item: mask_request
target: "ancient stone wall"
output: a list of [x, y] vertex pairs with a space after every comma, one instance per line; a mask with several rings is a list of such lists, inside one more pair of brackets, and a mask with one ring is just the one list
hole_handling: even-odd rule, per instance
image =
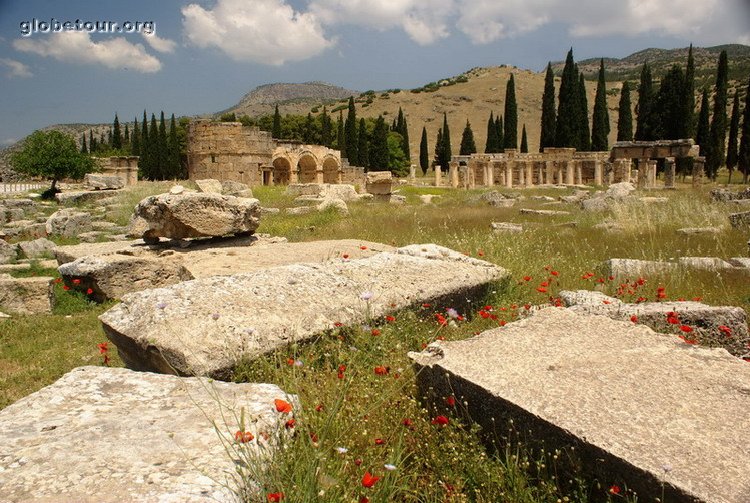
[[125, 186], [131, 186], [137, 184], [138, 180], [138, 156], [112, 156], [103, 158], [94, 158], [101, 171], [102, 174], [116, 176], [122, 180]]

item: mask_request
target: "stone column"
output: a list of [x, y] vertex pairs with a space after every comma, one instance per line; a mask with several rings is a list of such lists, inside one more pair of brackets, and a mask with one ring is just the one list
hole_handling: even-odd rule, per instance
[[[298, 182], [298, 171], [295, 169], [291, 169], [289, 172], [289, 179], [288, 183], [293, 184], [299, 183]], [[273, 179], [273, 174], [272, 177]]]
[[655, 188], [656, 184], [657, 164], [656, 160], [648, 160], [647, 165], [648, 169], [647, 171], [646, 188]]
[[705, 161], [705, 157], [701, 156], [697, 156], [693, 158], [692, 181], [693, 187], [698, 187], [704, 183], [705, 172], [704, 167]]
[[453, 161], [449, 163], [449, 178], [451, 187], [456, 188], [459, 186], [459, 166], [457, 162]]
[[572, 161], [565, 161], [566, 167], [566, 173], [565, 184], [568, 185], [574, 185], [575, 181], [574, 176], [574, 162]]
[[324, 183], [324, 174], [322, 169], [317, 169], [315, 175], [316, 183], [320, 184]]
[[488, 163], [487, 175], [485, 179], [485, 185], [490, 187], [494, 185], [494, 164], [492, 163]]
[[575, 177], [576, 183], [577, 185], [581, 185], [583, 184], [582, 177], [582, 161], [578, 160], [579, 161], [572, 161], [574, 162], [575, 170]]
[[556, 183], [559, 185], [564, 185], [564, 171], [562, 163], [564, 161], [556, 161], [555, 166], [556, 164], [557, 172], [557, 178]]
[[594, 185], [599, 186], [603, 185], [602, 164], [601, 160], [594, 160]]
[[549, 185], [555, 184], [554, 183], [555, 165], [554, 161], [549, 160], [545, 162], [545, 183]]
[[675, 164], [675, 157], [666, 157], [665, 160], [665, 182], [664, 189], [675, 189], [675, 177], [676, 173]]
[[435, 178], [435, 186], [439, 188], [442, 184], [442, 175], [441, 166], [437, 165], [436, 164], [434, 168]]
[[499, 174], [499, 185], [501, 186], [505, 186], [506, 174], [504, 170], [501, 170]]
[[646, 174], [646, 169], [639, 161], [638, 168], [632, 171], [632, 174], [635, 179], [636, 183], [636, 187], [639, 189], [645, 188], [646, 183], [646, 179], [645, 172]]
[[505, 185], [508, 189], [513, 187], [513, 171], [514, 165], [513, 161], [508, 160], [506, 161], [505, 178]]
[[525, 184], [525, 161], [520, 161], [516, 164], [518, 164], [518, 179], [519, 185], [524, 186]]
[[473, 169], [467, 169], [468, 187], [469, 189], [473, 189], [477, 186], [476, 185], [475, 173]]
[[409, 176], [409, 180], [412, 182], [414, 182], [416, 177], [416, 165], [412, 164], [410, 166]]
[[537, 163], [537, 176], [538, 184], [541, 185], [545, 183], [544, 171], [544, 167], [541, 163]]
[[526, 174], [526, 186], [528, 187], [532, 187], [533, 185], [533, 161], [527, 161], [525, 162]]

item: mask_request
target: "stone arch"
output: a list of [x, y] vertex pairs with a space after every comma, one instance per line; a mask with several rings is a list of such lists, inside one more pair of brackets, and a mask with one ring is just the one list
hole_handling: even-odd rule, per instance
[[297, 164], [298, 178], [299, 183], [316, 183], [317, 181], [318, 162], [314, 155], [310, 151], [300, 153]]
[[273, 169], [273, 185], [285, 185], [289, 184], [292, 171], [292, 165], [288, 158], [279, 156], [272, 161]]
[[341, 167], [338, 161], [335, 156], [331, 155], [327, 155], [323, 160], [322, 168], [323, 172], [323, 183], [340, 183], [340, 179], [339, 172]]

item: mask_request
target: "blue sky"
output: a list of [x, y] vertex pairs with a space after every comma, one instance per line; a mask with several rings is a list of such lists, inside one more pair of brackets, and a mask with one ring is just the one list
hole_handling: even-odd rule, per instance
[[[728, 43], [750, 43], [750, 7], [746, 0], [219, 0], [110, 1], [0, 0], [0, 148], [50, 123], [109, 122], [116, 111], [122, 120], [131, 120], [145, 109], [183, 115], [210, 113], [232, 106], [251, 88], [265, 83], [321, 80], [356, 90], [414, 87], [479, 66], [508, 64], [539, 71], [550, 60], [561, 60], [572, 45], [576, 59], [604, 56], [621, 57], [648, 47], [707, 46]], [[153, 32], [88, 33], [83, 30], [65, 31], [62, 22], [78, 22], [81, 29], [86, 21], [153, 22]], [[62, 33], [40, 32], [22, 36], [22, 22], [49, 22], [53, 19], [61, 23]]]

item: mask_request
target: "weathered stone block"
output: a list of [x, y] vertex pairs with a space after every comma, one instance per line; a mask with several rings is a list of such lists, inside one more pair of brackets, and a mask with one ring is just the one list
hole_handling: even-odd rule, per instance
[[18, 248], [16, 244], [9, 244], [4, 240], [0, 240], [0, 264], [7, 264], [15, 261], [18, 257]]
[[492, 222], [491, 225], [492, 230], [497, 233], [504, 232], [519, 233], [523, 231], [523, 228], [521, 224], [516, 224], [508, 222]]
[[708, 270], [712, 271], [732, 268], [731, 264], [717, 257], [679, 257], [678, 262], [681, 266], [695, 269]]
[[115, 190], [123, 188], [126, 185], [123, 179], [115, 175], [98, 174], [94, 173], [89, 173], [85, 175], [84, 182], [89, 188], [96, 190]]
[[76, 237], [79, 233], [87, 232], [92, 230], [91, 217], [90, 213], [82, 212], [73, 208], [64, 208], [52, 214], [47, 221], [45, 226], [47, 235], [59, 235], [67, 237]]
[[213, 179], [203, 179], [199, 180], [195, 180], [196, 185], [197, 185], [200, 192], [207, 193], [222, 194], [222, 184], [219, 180]]
[[735, 213], [729, 215], [730, 224], [736, 228], [746, 228], [750, 227], [750, 210], [745, 212]]
[[634, 279], [651, 274], [663, 274], [673, 271], [678, 265], [668, 262], [633, 259], [614, 258], [605, 261], [597, 267], [602, 271], [603, 275]]
[[56, 243], [44, 238], [40, 238], [32, 241], [24, 241], [17, 244], [21, 253], [26, 258], [34, 259], [36, 258], [51, 257], [54, 255], [54, 251], [56, 247]]
[[13, 311], [22, 314], [35, 314], [51, 312], [54, 303], [53, 286], [54, 288], [53, 278], [44, 277], [13, 278], [9, 277], [0, 278], [0, 306], [9, 311]]
[[537, 215], [546, 216], [557, 216], [568, 215], [571, 213], [567, 211], [555, 210], [545, 210], [537, 209], [523, 208], [519, 210], [521, 214]]
[[[282, 399], [298, 407], [298, 400], [272, 384], [238, 384], [137, 372], [119, 368], [82, 367], [73, 370], [54, 383], [0, 411], [0, 442], [4, 446], [0, 461], [0, 484], [3, 501], [45, 502], [58, 501], [72, 502], [117, 501], [203, 503], [234, 500], [241, 489], [239, 474], [252, 475], [242, 470], [243, 459], [251, 458], [261, 464], [271, 462], [274, 449], [290, 415], [277, 413], [273, 400]], [[242, 444], [235, 441], [234, 434], [241, 430], [251, 433], [253, 440]], [[250, 493], [260, 490], [248, 476]]]
[[446, 395], [466, 404], [467, 413], [489, 432], [505, 431], [509, 419], [524, 442], [544, 441], [544, 450], [574, 445], [568, 453], [607, 488], [611, 483], [637, 491], [639, 501], [719, 502], [736, 503], [748, 500], [746, 488], [750, 486], [750, 450], [744, 436], [750, 427], [750, 365], [720, 349], [699, 348], [653, 331], [649, 328], [600, 316], [583, 316], [561, 308], [547, 308], [528, 318], [463, 341], [433, 343], [422, 353], [409, 353], [415, 363], [420, 394], [429, 396], [435, 404], [444, 404]]

